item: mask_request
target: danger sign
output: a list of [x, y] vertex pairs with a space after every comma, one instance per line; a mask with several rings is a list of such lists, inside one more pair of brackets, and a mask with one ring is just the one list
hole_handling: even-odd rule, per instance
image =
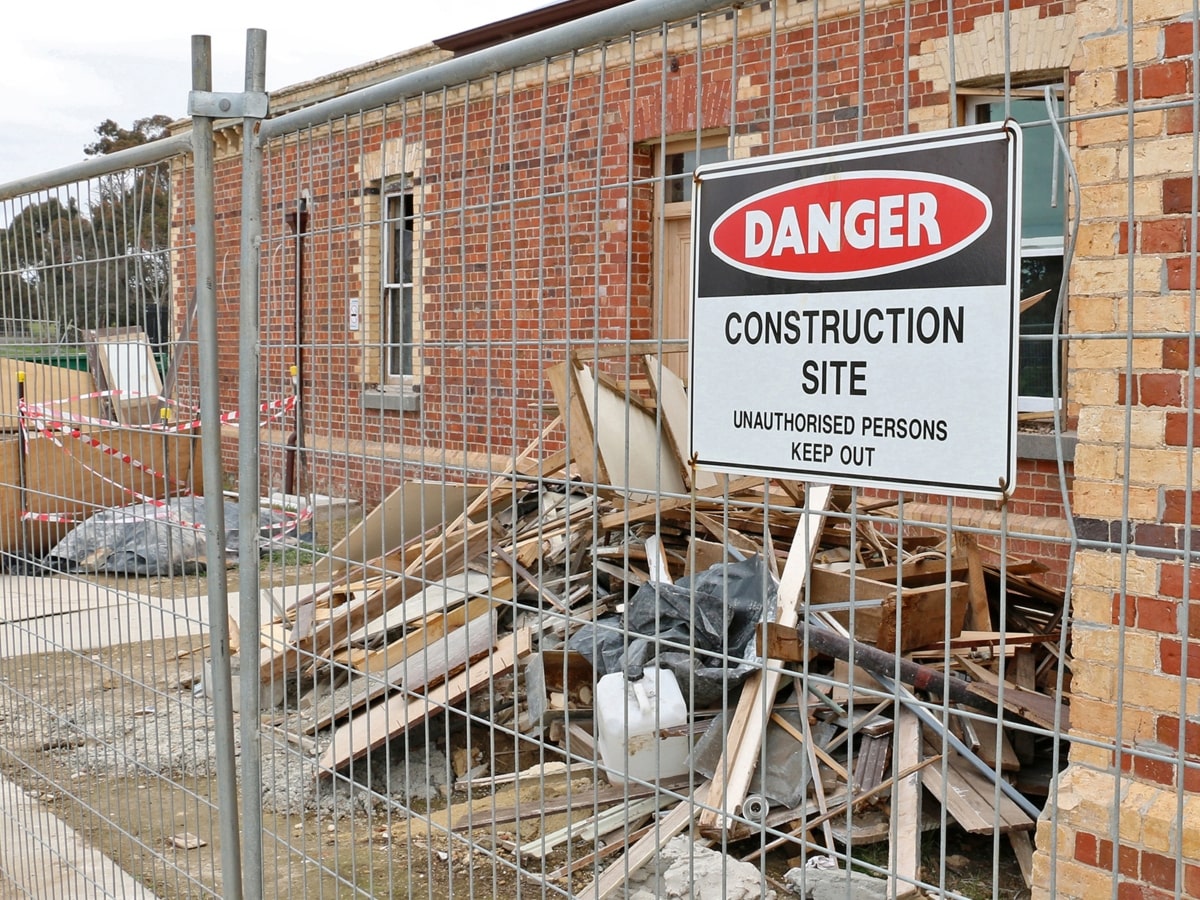
[[698, 168], [693, 221], [691, 452], [699, 465], [725, 471], [998, 498], [1012, 492], [1015, 468], [1017, 294], [1019, 282], [1020, 131], [1009, 123], [857, 144], [818, 153], [798, 153]]

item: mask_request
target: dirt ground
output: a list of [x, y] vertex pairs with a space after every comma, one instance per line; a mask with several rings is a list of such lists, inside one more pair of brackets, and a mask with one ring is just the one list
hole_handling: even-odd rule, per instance
[[[194, 688], [205, 654], [204, 638], [183, 638], [118, 645], [86, 653], [51, 653], [0, 660], [0, 770], [164, 900], [222, 895], [215, 727], [211, 701]], [[452, 775], [442, 750], [408, 749], [406, 765], [378, 767], [354, 788], [319, 779], [315, 762], [322, 738], [293, 737], [299, 728], [283, 713], [267, 713], [262, 740], [265, 898], [517, 896], [520, 877], [512, 848], [567, 823], [562, 814], [468, 833], [454, 827], [469, 807], [481, 814], [519, 802], [513, 786], [420, 797], [412, 795], [414, 780], [430, 788], [441, 769]], [[926, 877], [936, 882], [944, 868], [946, 888], [969, 897], [1027, 897], [1007, 840], [999, 844], [1000, 886], [993, 894], [993, 840], [949, 830], [945, 842], [945, 866], [938, 832], [926, 835]], [[327, 578], [322, 557], [292, 547], [262, 560], [262, 585], [316, 583]], [[203, 574], [157, 579], [97, 579], [141, 595], [196, 596], [208, 592]], [[484, 728], [476, 744], [493, 748], [493, 774], [547, 760], [531, 744], [519, 758]], [[536, 892], [583, 888], [595, 871], [589, 864], [571, 878], [525, 879]], [[534, 784], [521, 788], [520, 802], [528, 808], [567, 790], [567, 780], [550, 778], [544, 792]], [[782, 898], [782, 877], [793, 861], [781, 850], [768, 857], [765, 869]], [[525, 869], [548, 874], [568, 861], [567, 849], [559, 849], [542, 862], [525, 859]], [[873, 865], [886, 866], [886, 843], [854, 849]], [[595, 781], [590, 773], [570, 783], [573, 791], [591, 792]], [[426, 736], [448, 750], [451, 739], [430, 727]], [[341, 535], [327, 530], [317, 536], [318, 546], [331, 546]], [[581, 860], [593, 848], [577, 842], [569, 859]], [[236, 568], [226, 573], [230, 593], [240, 588]], [[334, 529], [340, 531], [354, 524], [343, 519]]]
[[[1, 770], [159, 896], [173, 900], [221, 895], [221, 848], [211, 704], [179, 685], [191, 679], [203, 641], [193, 639], [121, 645], [81, 658], [75, 654], [44, 654], [0, 661], [0, 681], [22, 704], [8, 706], [0, 719]], [[416, 815], [410, 819], [403, 806], [363, 802], [364, 792], [317, 791], [313, 758], [269, 733], [264, 741], [263, 776], [266, 790], [264, 896], [270, 898], [428, 897], [433, 899], [467, 895], [469, 883], [476, 896], [516, 895], [518, 878], [509, 846], [566, 824], [561, 814], [476, 833], [473, 847], [461, 831], [451, 841], [445, 836], [470, 807], [480, 814], [518, 802], [512, 787], [455, 795], [449, 809], [444, 801], [409, 803]], [[952, 831], [946, 836], [946, 888], [969, 897], [992, 897], [992, 839]], [[1000, 847], [1001, 884], [996, 897], [1027, 897], [1006, 841]], [[546, 797], [565, 793], [566, 779], [551, 779], [545, 796], [534, 785], [522, 788], [521, 803], [536, 807]], [[926, 836], [927, 877], [937, 880], [942, 852], [936, 831]], [[768, 857], [767, 871], [778, 886], [791, 863], [783, 851]], [[886, 844], [855, 849], [871, 864], [886, 867]], [[570, 880], [554, 879], [555, 887], [580, 889], [592, 878], [590, 865]], [[548, 856], [542, 873], [568, 861], [565, 849]], [[572, 781], [572, 790], [590, 792], [594, 781], [589, 774]], [[590, 848], [577, 843], [571, 858], [580, 860]]]

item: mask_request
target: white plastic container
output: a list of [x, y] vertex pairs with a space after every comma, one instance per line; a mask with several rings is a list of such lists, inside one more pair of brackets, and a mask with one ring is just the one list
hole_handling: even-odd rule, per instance
[[681, 775], [687, 772], [688, 740], [686, 735], [660, 737], [661, 730], [684, 724], [688, 721], [686, 705], [674, 674], [668, 669], [649, 667], [640, 681], [628, 682], [623, 673], [611, 673], [602, 677], [597, 684], [594, 701], [597, 745], [609, 782], [618, 786], [633, 778], [649, 781]]

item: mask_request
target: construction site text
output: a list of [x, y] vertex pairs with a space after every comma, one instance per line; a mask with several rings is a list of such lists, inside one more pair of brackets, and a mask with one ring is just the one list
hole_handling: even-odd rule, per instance
[[964, 340], [964, 306], [932, 307], [845, 308], [732, 311], [725, 318], [725, 338], [728, 344], [770, 345], [775, 344], [797, 345], [803, 343], [811, 345], [902, 344], [962, 344]]

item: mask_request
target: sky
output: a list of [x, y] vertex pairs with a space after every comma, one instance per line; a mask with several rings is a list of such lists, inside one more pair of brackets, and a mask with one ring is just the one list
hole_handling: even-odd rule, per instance
[[111, 4], [89, 0], [35, 0], [9, 5], [4, 14], [6, 39], [0, 57], [0, 184], [86, 159], [83, 148], [96, 139], [94, 128], [109, 117], [127, 128], [137, 119], [160, 113], [184, 117], [191, 80], [191, 35], [204, 33], [212, 37], [214, 91], [240, 91], [244, 84], [244, 59], [247, 28], [267, 30], [266, 77], [269, 92], [549, 4], [550, 0], [397, 0], [384, 4], [323, 4], [269, 0], [210, 0], [187, 4], [126, 0]]

